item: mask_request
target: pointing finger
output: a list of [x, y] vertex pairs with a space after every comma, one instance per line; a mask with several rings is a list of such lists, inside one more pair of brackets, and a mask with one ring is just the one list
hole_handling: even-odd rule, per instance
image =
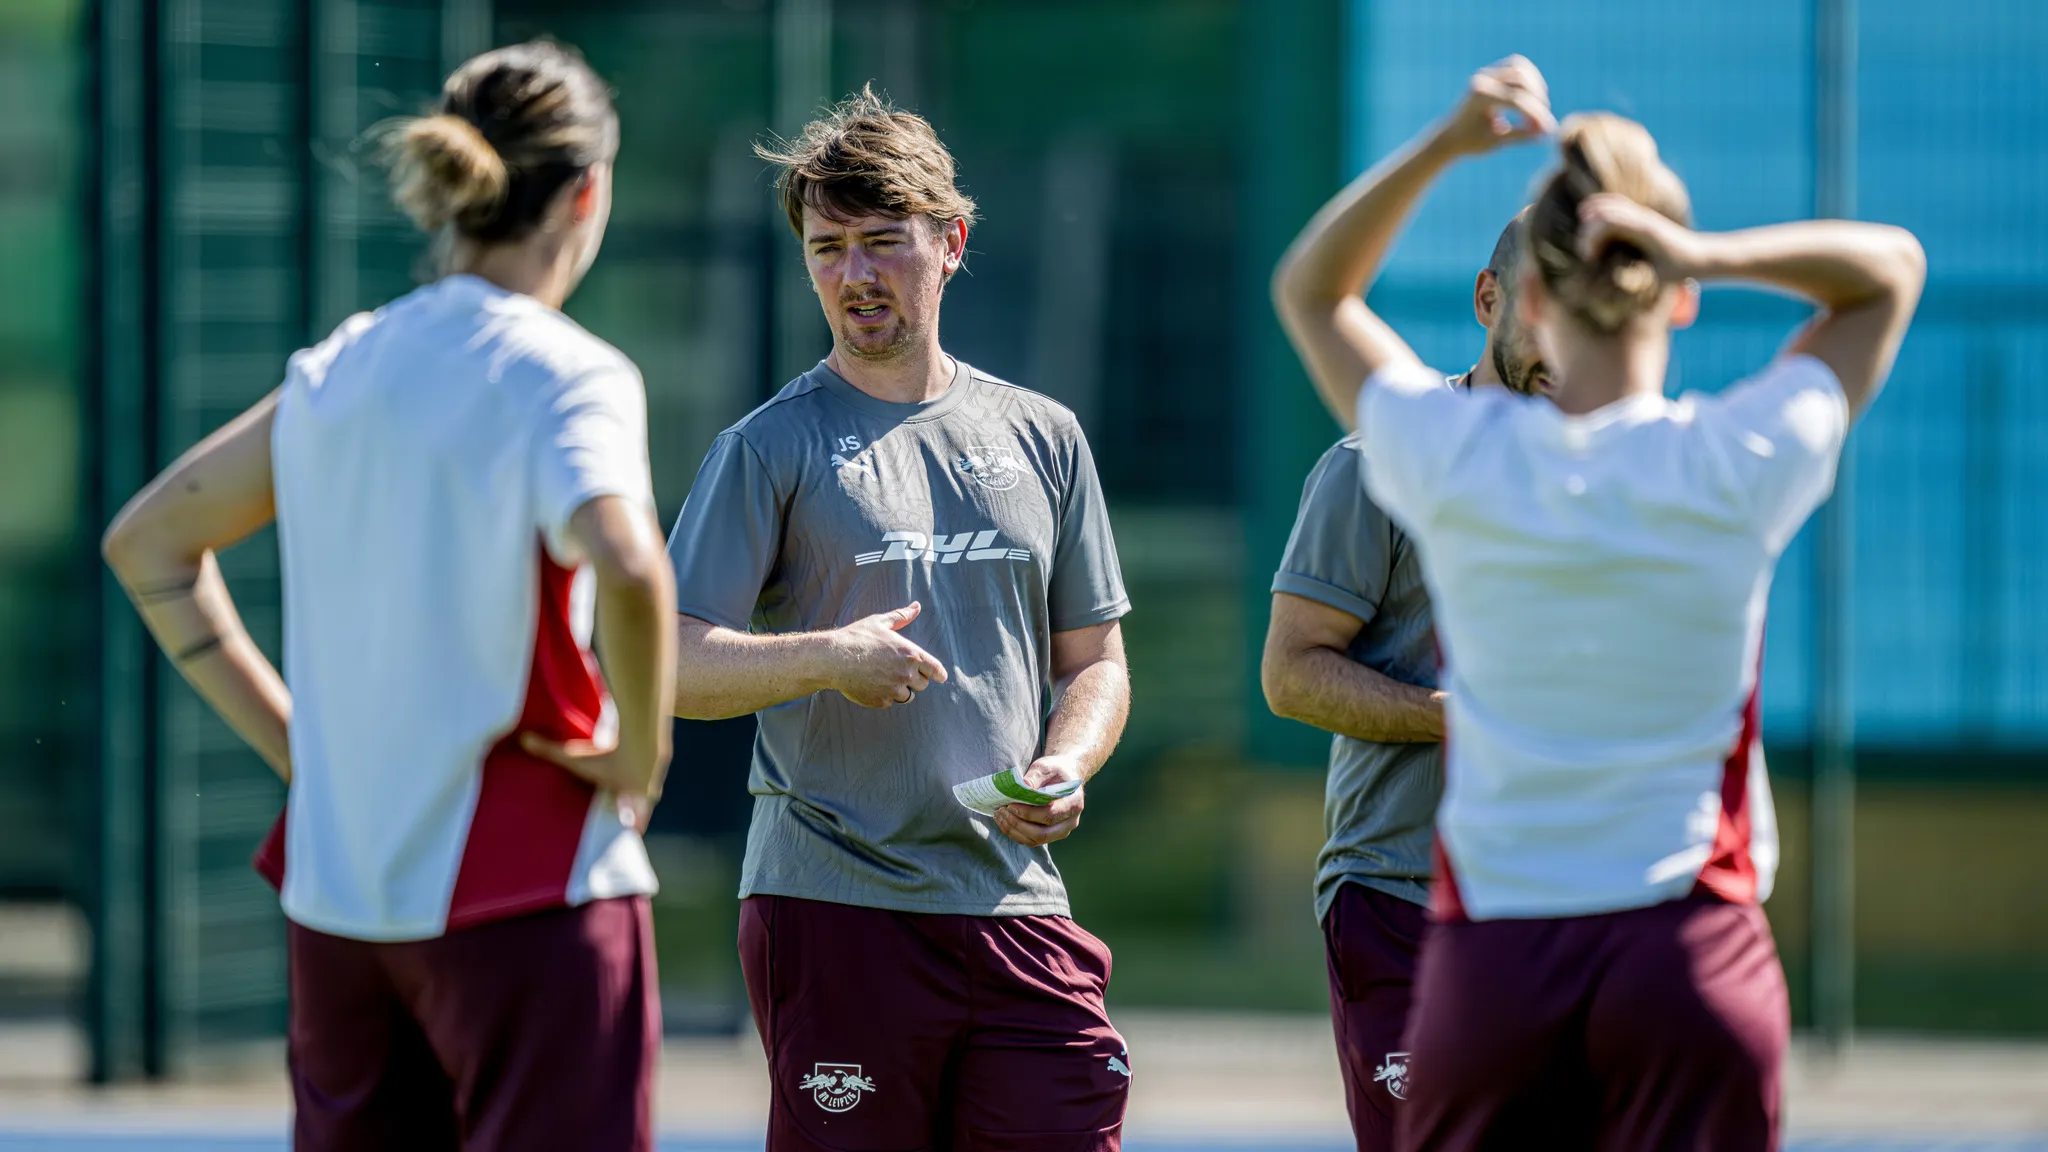
[[948, 674], [944, 666], [934, 657], [923, 649], [912, 645], [912, 657], [917, 667], [928, 680], [942, 683], [947, 681]]

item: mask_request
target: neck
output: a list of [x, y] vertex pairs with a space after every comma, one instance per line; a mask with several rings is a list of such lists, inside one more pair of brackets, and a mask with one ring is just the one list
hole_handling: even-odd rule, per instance
[[486, 245], [458, 239], [448, 267], [451, 272], [472, 274], [508, 291], [526, 295], [552, 308], [560, 309], [566, 301], [573, 279], [573, 260], [565, 245], [515, 243]]
[[1562, 350], [1560, 370], [1565, 383], [1556, 400], [1558, 407], [1569, 414], [1582, 415], [1635, 395], [1661, 395], [1669, 360], [1669, 334], [1661, 329], [1654, 332], [1623, 332], [1612, 335], [1576, 334], [1566, 339], [1567, 347]]
[[955, 373], [954, 361], [942, 351], [935, 339], [920, 342], [887, 359], [875, 360], [852, 355], [837, 339], [827, 359], [828, 366], [859, 390], [877, 399], [897, 403], [922, 403], [938, 398], [951, 386]]

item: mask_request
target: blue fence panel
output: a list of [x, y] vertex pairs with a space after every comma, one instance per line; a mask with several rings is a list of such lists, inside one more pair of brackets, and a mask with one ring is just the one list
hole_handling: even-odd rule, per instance
[[[2048, 610], [2036, 593], [2048, 543], [2028, 499], [2048, 477], [2048, 403], [2024, 384], [2042, 371], [2048, 261], [2048, 159], [2034, 143], [2048, 138], [2048, 87], [2039, 83], [2037, 62], [2048, 47], [2048, 8], [2018, 0], [1966, 0], [1933, 8], [1907, 0], [1866, 0], [1860, 6], [1858, 215], [1912, 227], [1931, 257], [1928, 296], [1887, 393], [1851, 439], [1857, 468], [1853, 675], [1859, 742], [1881, 747], [2038, 746], [2048, 742]], [[1359, 170], [1442, 113], [1475, 67], [1518, 51], [1544, 68], [1556, 110], [1612, 109], [1644, 121], [1692, 192], [1700, 227], [1722, 229], [1806, 216], [1813, 206], [1814, 6], [1755, 0], [1714, 5], [1644, 6], [1621, 0], [1572, 0], [1536, 6], [1494, 0], [1356, 1], [1351, 10], [1350, 159]], [[1482, 342], [1464, 299], [1498, 232], [1552, 156], [1531, 146], [1458, 167], [1418, 213], [1374, 298], [1429, 360], [1449, 370], [1469, 363]], [[1719, 389], [1762, 364], [1800, 319], [1800, 309], [1749, 294], [1709, 292], [1700, 324], [1675, 342], [1674, 388]], [[1766, 733], [1795, 744], [1805, 735], [1810, 694], [1811, 541], [1803, 535], [1784, 559], [1773, 591], [1764, 690]]]

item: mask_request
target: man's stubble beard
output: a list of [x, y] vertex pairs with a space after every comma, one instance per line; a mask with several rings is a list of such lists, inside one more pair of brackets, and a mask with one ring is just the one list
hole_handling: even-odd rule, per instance
[[1518, 343], [1515, 332], [1505, 324], [1499, 330], [1491, 333], [1491, 356], [1496, 375], [1510, 391], [1524, 395], [1535, 394], [1534, 381], [1541, 363], [1539, 359], [1521, 363], [1509, 357], [1509, 347]]
[[858, 331], [849, 321], [840, 329], [838, 344], [851, 356], [869, 363], [883, 363], [899, 358], [923, 341], [931, 325], [931, 320], [912, 321], [902, 310], [899, 301], [891, 301], [899, 317], [894, 338], [880, 348], [868, 348], [856, 343], [854, 337]]
[[840, 346], [850, 355], [865, 362], [877, 363], [890, 361], [900, 357], [918, 342], [923, 330], [921, 326], [914, 328], [907, 323], [898, 323], [895, 336], [884, 345], [877, 347], [862, 344], [855, 339], [857, 331], [842, 328]]
[[1511, 392], [1527, 393], [1526, 380], [1518, 380], [1513, 371], [1514, 366], [1508, 358], [1501, 340], [1495, 339], [1492, 349], [1492, 362], [1497, 376]]

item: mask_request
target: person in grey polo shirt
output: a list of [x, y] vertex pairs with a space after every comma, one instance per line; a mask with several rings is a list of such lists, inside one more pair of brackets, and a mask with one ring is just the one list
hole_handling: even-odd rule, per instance
[[1071, 919], [1065, 887], [1047, 847], [1078, 826], [1086, 792], [980, 815], [955, 800], [953, 786], [1009, 768], [1036, 784], [1086, 781], [1110, 754], [1123, 728], [1129, 693], [1118, 620], [1129, 608], [1092, 455], [1071, 411], [947, 355], [937, 339], [940, 298], [962, 260], [975, 206], [955, 188], [953, 160], [926, 122], [863, 92], [763, 155], [781, 170], [780, 195], [834, 337], [831, 355], [715, 440], [670, 538], [680, 620], [677, 714], [703, 719], [757, 713], [753, 817], [742, 869], [740, 957], [773, 1082], [769, 1152], [821, 1148], [1116, 1148], [1131, 1074], [1128, 1053], [1104, 1010], [1109, 952]]
[[[1432, 875], [1433, 824], [1442, 786], [1443, 693], [1436, 691], [1437, 657], [1432, 619], [1419, 556], [1405, 534], [1367, 497], [1355, 433], [1332, 445], [1311, 472], [1273, 589], [1271, 615], [1262, 664], [1262, 683], [1273, 712], [1333, 732], [1325, 804], [1326, 842], [1317, 860], [1316, 911], [1325, 933], [1333, 1013], [1352, 1123], [1360, 1152], [1393, 1148], [1393, 1109], [1404, 1096], [1408, 1065], [1401, 1044]], [[1546, 393], [1549, 376], [1513, 307], [1520, 215], [1505, 228], [1473, 288], [1474, 317], [1488, 333], [1481, 356], [1469, 372], [1446, 382], [1449, 387], [1507, 386], [1519, 392]]]

